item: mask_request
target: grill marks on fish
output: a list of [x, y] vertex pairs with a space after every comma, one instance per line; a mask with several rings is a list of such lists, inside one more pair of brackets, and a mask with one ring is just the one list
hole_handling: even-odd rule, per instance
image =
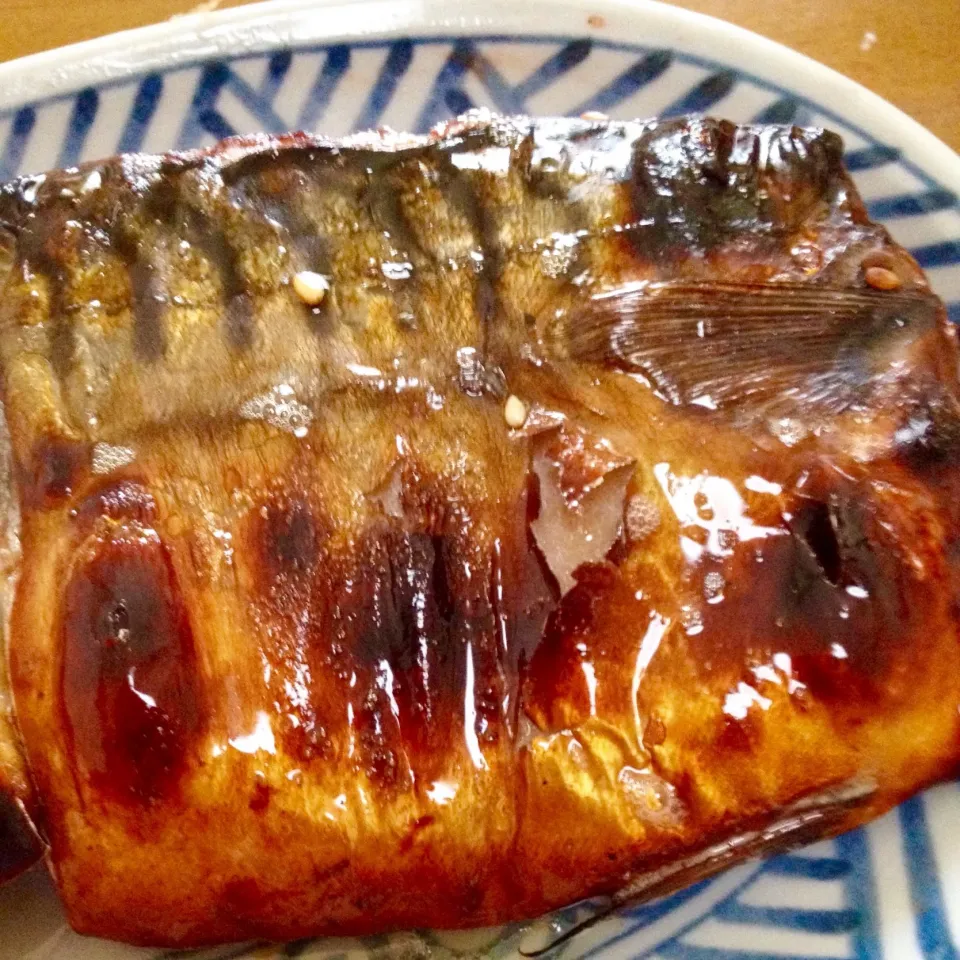
[[[25, 266], [50, 278], [55, 323], [51, 359], [60, 380], [71, 377], [74, 360], [72, 310], [115, 312], [124, 308], [117, 300], [66, 303], [64, 288], [77, 253], [77, 238], [65, 235], [52, 253], [44, 253], [61, 222], [83, 224], [88, 257], [103, 259], [103, 269], [112, 270], [111, 256], [126, 269], [132, 324], [132, 356], [113, 351], [106, 379], [126, 368], [130, 360], [189, 369], [188, 343], [206, 343], [206, 327], [215, 315], [228, 351], [242, 355], [264, 336], [264, 303], [284, 293], [294, 267], [332, 275], [332, 292], [322, 307], [306, 313], [305, 329], [330, 334], [361, 349], [366, 341], [398, 343], [421, 322], [425, 301], [434, 300], [437, 313], [426, 333], [436, 355], [439, 328], [455, 303], [454, 346], [476, 349], [481, 370], [493, 338], [502, 346], [501, 320], [518, 309], [498, 292], [504, 268], [520, 249], [535, 260], [541, 231], [508, 240], [529, 201], [539, 197], [542, 225], [589, 233], [588, 210], [570, 195], [561, 215], [551, 214], [555, 195], [569, 194], [568, 176], [562, 168], [530, 170], [533, 134], [505, 127], [499, 142], [488, 133], [473, 133], [437, 147], [418, 147], [399, 151], [339, 150], [317, 145], [223, 162], [216, 156], [168, 161], [145, 176], [102, 167], [103, 189], [117, 199], [50, 197], [53, 188], [45, 185], [19, 250]], [[374, 314], [363, 317], [363, 305], [380, 296], [400, 330], [388, 334]], [[455, 222], [444, 222], [416, 199], [424, 191], [441, 197]], [[472, 303], [461, 303], [459, 290], [470, 277]], [[217, 353], [212, 342], [195, 355]], [[302, 354], [306, 369], [316, 367]]]
[[130, 282], [131, 306], [133, 317], [133, 349], [147, 365], [159, 361], [165, 352], [166, 336], [164, 321], [168, 300], [165, 292], [164, 269], [155, 252], [147, 249], [128, 231], [121, 227], [115, 231], [115, 246], [126, 265]]
[[69, 371], [73, 357], [74, 347], [74, 335], [70, 305], [66, 296], [68, 278], [66, 258], [62, 254], [65, 248], [69, 248], [69, 238], [72, 231], [65, 216], [63, 212], [42, 230], [38, 228], [40, 224], [32, 223], [18, 235], [19, 257], [27, 275], [36, 274], [45, 280], [48, 303], [48, 312], [51, 322], [48, 344], [50, 361], [56, 374], [62, 379]]
[[[348, 534], [313, 489], [296, 495], [286, 485], [249, 512], [248, 532], [241, 537], [241, 563], [246, 569], [248, 555], [257, 560], [248, 573], [257, 620], [273, 639], [263, 650], [271, 666], [273, 695], [284, 707], [278, 722], [279, 735], [302, 764], [335, 756], [353, 764], [382, 790], [425, 789], [456, 761], [482, 770], [513, 736], [517, 727], [519, 663], [529, 650], [531, 628], [538, 634], [544, 616], [537, 604], [549, 599], [550, 589], [541, 573], [539, 581], [545, 597], [536, 595], [536, 558], [528, 538], [525, 490], [506, 508], [493, 509], [485, 498], [467, 494], [453, 478], [432, 477], [426, 467], [409, 460], [391, 467], [397, 487], [390, 512], [373, 498]], [[511, 481], [523, 484], [522, 460]]]
[[[232, 350], [245, 350], [252, 346], [254, 338], [254, 314], [251, 296], [251, 279], [245, 273], [242, 263], [243, 256], [254, 237], [249, 229], [238, 232], [247, 241], [240, 246], [230, 235], [230, 217], [224, 215], [224, 206], [229, 206], [218, 164], [207, 162], [195, 171], [186, 171], [177, 175], [184, 185], [178, 190], [175, 176], [162, 176], [151, 188], [146, 199], [146, 215], [153, 218], [169, 237], [179, 238], [201, 251], [219, 278], [223, 315], [223, 334]], [[152, 318], [150, 311], [142, 312], [143, 297], [134, 300], [142, 308], [134, 316], [138, 326], [150, 325]]]
[[200, 727], [200, 687], [193, 633], [184, 598], [167, 548], [155, 528], [156, 506], [153, 497], [138, 483], [111, 483], [87, 496], [75, 512], [78, 548], [65, 571], [60, 613], [59, 696], [77, 771], [102, 793], [123, 803], [148, 804], [175, 797]]
[[480, 323], [482, 344], [480, 349], [485, 353], [491, 325], [498, 312], [497, 283], [503, 264], [503, 252], [500, 245], [493, 213], [481, 203], [464, 170], [457, 167], [455, 155], [445, 157], [440, 169], [441, 187], [468, 224], [475, 241], [475, 247], [479, 260], [476, 270], [476, 277], [473, 310]]

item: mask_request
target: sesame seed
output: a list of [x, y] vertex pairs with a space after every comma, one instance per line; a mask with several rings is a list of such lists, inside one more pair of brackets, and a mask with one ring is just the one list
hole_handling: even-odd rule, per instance
[[597, 111], [585, 111], [579, 116], [583, 120], [593, 122], [605, 122], [609, 120], [609, 116], [607, 114]]
[[311, 306], [317, 306], [322, 302], [330, 286], [328, 279], [321, 274], [309, 271], [301, 271], [294, 275], [293, 284], [294, 290], [303, 302]]
[[891, 270], [882, 267], [876, 266], [867, 268], [864, 275], [867, 284], [876, 289], [881, 290], [894, 290], [902, 287], [902, 282], [899, 276]]
[[523, 426], [527, 418], [528, 411], [525, 403], [514, 395], [510, 395], [505, 404], [504, 411], [504, 415], [506, 422], [511, 428], [518, 429]]

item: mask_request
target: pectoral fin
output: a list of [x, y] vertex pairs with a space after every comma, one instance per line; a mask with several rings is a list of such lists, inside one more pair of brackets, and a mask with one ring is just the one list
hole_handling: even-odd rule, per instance
[[548, 348], [569, 359], [598, 364], [642, 377], [664, 398], [675, 405], [697, 405], [711, 409], [762, 409], [767, 413], [786, 413], [796, 407], [834, 415], [862, 401], [877, 377], [888, 373], [920, 336], [935, 328], [941, 307], [934, 295], [920, 291], [900, 292], [846, 289], [803, 283], [740, 284], [704, 283], [632, 284], [592, 298], [582, 309], [557, 318], [546, 332]]

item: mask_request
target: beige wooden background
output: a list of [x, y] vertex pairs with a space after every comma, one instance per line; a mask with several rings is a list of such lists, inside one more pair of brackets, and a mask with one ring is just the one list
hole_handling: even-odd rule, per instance
[[[861, 82], [907, 112], [956, 149], [960, 151], [960, 0], [709, 0], [680, 0], [680, 5], [726, 19], [795, 48]], [[187, 0], [0, 0], [0, 61], [115, 31], [160, 21], [180, 12], [237, 5], [240, 0]]]

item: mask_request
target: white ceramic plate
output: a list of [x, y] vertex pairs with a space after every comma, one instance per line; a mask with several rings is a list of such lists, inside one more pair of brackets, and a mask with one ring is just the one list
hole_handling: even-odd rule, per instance
[[[657, 3], [559, 0], [361, 0], [335, 3], [286, 0], [192, 17], [0, 66], [0, 178], [130, 150], [158, 151], [209, 143], [228, 133], [307, 127], [335, 135], [379, 124], [418, 130], [471, 106], [544, 114], [599, 110], [620, 118], [700, 111], [739, 121], [760, 120], [829, 126], [845, 136], [850, 166], [874, 218], [882, 220], [923, 265], [954, 319], [960, 322], [960, 158], [909, 118], [856, 84], [789, 50], [726, 24]], [[953, 856], [960, 825], [960, 790], [952, 783], [913, 800], [868, 828], [773, 861], [747, 864], [666, 900], [610, 918], [564, 948], [563, 957], [759, 960], [772, 957], [831, 957], [864, 960], [954, 959], [960, 942], [960, 861]], [[585, 914], [574, 909], [530, 927], [460, 934], [414, 934], [358, 941], [233, 948], [196, 955], [321, 958], [515, 956], [517, 947], [536, 945]], [[0, 891], [0, 959], [103, 960], [173, 956], [78, 938], [67, 929], [47, 878], [34, 872]]]

